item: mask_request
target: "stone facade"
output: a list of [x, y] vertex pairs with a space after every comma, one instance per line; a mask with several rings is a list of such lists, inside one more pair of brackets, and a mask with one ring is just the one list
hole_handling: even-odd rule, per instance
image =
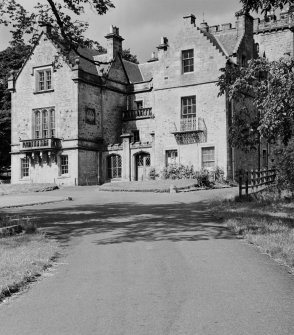
[[99, 54], [93, 50], [80, 49], [81, 53], [88, 58], [105, 63], [98, 65], [76, 56], [63, 59], [58, 48], [50, 39], [50, 31], [42, 32], [38, 42], [20, 71], [11, 75], [9, 86], [12, 96], [12, 183], [26, 183], [53, 182], [64, 185], [82, 185], [102, 183], [111, 180], [144, 180], [153, 166], [157, 172], [172, 162], [193, 166], [197, 171], [203, 168], [212, 169], [218, 166], [224, 170], [226, 176], [233, 177], [237, 167], [256, 168], [262, 159], [262, 167], [268, 164], [269, 147], [261, 145], [260, 152], [247, 155], [231, 148], [228, 142], [228, 131], [235, 106], [228, 102], [226, 95], [219, 97], [217, 83], [221, 68], [228, 62], [241, 65], [259, 54], [273, 59], [286, 53], [293, 55], [292, 9], [282, 14], [278, 21], [273, 15], [268, 21], [253, 20], [249, 15], [237, 16], [236, 27], [229, 24], [209, 27], [205, 22], [198, 25], [193, 14], [183, 18], [177, 37], [170, 41], [165, 37], [161, 37], [157, 57], [154, 53], [148, 63], [134, 64], [121, 59], [123, 38], [119, 34], [119, 29], [113, 26], [107, 38], [107, 54]]

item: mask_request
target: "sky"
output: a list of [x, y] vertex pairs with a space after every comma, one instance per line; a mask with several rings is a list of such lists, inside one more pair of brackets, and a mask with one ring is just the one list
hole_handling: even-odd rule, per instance
[[[156, 47], [160, 44], [160, 37], [165, 35], [170, 41], [176, 32], [176, 29], [185, 15], [194, 14], [196, 17], [196, 24], [200, 23], [204, 20], [210, 25], [222, 24], [231, 22], [234, 26], [235, 20], [235, 12], [241, 9], [241, 5], [239, 0], [113, 0], [115, 7], [102, 16], [97, 15], [88, 7], [83, 19], [89, 22], [90, 26], [86, 36], [97, 41], [103, 46], [106, 46], [106, 41], [104, 37], [109, 31], [110, 24], [119, 27], [121, 36], [126, 40], [123, 43], [123, 48], [130, 48], [131, 52], [137, 56], [140, 62], [146, 62], [151, 56], [152, 51], [156, 51]], [[0, 51], [6, 48], [10, 39], [9, 29], [0, 26]], [[18, 0], [25, 8], [30, 9], [39, 1], [36, 0]]]

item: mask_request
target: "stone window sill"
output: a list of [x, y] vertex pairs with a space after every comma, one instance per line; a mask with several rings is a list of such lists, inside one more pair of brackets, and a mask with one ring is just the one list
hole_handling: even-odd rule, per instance
[[37, 94], [48, 93], [54, 92], [54, 89], [49, 89], [51, 90], [47, 90], [37, 91], [33, 92], [33, 94]]

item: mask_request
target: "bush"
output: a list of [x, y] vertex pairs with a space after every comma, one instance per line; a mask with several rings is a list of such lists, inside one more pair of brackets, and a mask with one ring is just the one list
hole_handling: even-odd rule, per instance
[[209, 171], [204, 169], [202, 169], [198, 174], [197, 172], [197, 177], [198, 185], [203, 187], [207, 187], [211, 186], [210, 175]]
[[224, 170], [218, 166], [217, 166], [213, 172], [215, 177], [215, 180], [219, 182], [224, 182]]
[[26, 235], [27, 234], [33, 234], [37, 232], [37, 227], [36, 223], [32, 221], [28, 216], [27, 218], [23, 218], [20, 222], [20, 224], [22, 227]]
[[161, 178], [164, 179], [196, 179], [196, 176], [194, 171], [193, 166], [185, 166], [182, 164], [170, 164], [161, 171]]
[[159, 175], [156, 171], [154, 167], [151, 167], [149, 172], [148, 177], [150, 180], [155, 180], [158, 176], [159, 178]]
[[280, 189], [289, 189], [293, 194], [294, 188], [294, 139], [292, 138], [288, 143], [288, 145], [286, 146], [282, 144], [278, 145], [274, 151], [275, 165], [277, 172], [277, 184]]

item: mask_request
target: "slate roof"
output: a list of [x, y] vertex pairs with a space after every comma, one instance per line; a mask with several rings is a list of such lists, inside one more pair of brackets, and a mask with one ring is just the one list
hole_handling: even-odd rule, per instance
[[214, 35], [215, 37], [220, 43], [226, 51], [229, 56], [230, 56], [234, 53], [239, 40], [237, 32], [238, 31], [233, 29], [228, 31], [227, 31], [220, 34], [216, 34]]
[[123, 64], [124, 66], [130, 82], [134, 83], [143, 81], [143, 77], [142, 75], [139, 67], [138, 64], [133, 63], [125, 60], [123, 60]]
[[94, 61], [106, 62], [109, 64], [105, 64], [97, 65], [87, 60], [82, 57], [79, 57], [76, 53], [72, 52], [70, 59], [71, 63], [74, 63], [76, 58], [79, 58], [80, 63], [80, 68], [84, 71], [91, 74], [101, 76], [107, 74], [110, 68], [112, 63], [110, 62], [109, 61], [107, 54], [102, 54], [98, 51], [93, 49], [83, 48], [79, 48], [78, 51], [81, 55], [88, 58]]

